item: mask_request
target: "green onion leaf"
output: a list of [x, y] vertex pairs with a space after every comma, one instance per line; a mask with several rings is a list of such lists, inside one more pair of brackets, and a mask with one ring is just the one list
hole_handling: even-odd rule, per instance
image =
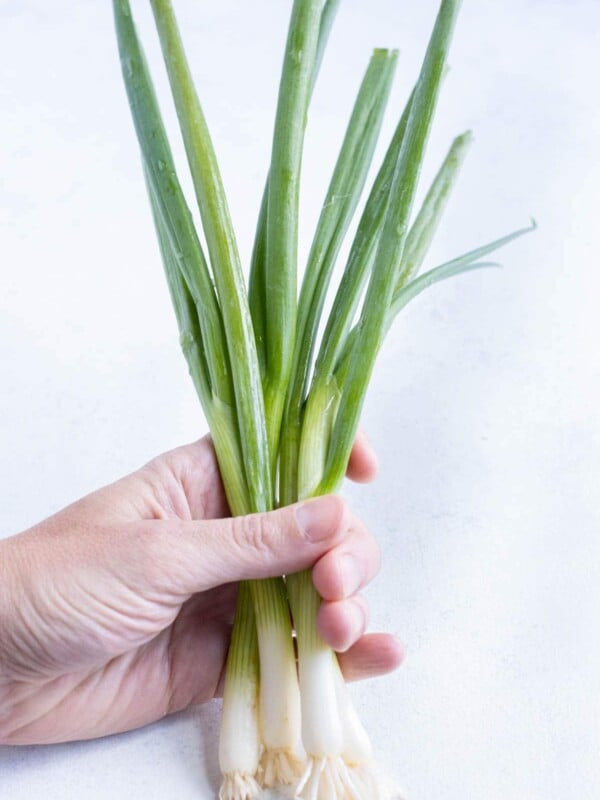
[[168, 234], [168, 230], [160, 211], [160, 205], [152, 186], [147, 169], [145, 169], [146, 182], [161, 254], [168, 286], [178, 325], [180, 344], [188, 365], [190, 374], [203, 407], [209, 409], [212, 401], [210, 383], [210, 376], [195, 304], [181, 271]]
[[267, 417], [269, 446], [272, 454], [278, 445], [283, 406], [292, 363], [296, 321], [298, 212], [301, 161], [307, 112], [317, 59], [321, 16], [324, 6], [323, 0], [295, 0], [289, 30], [278, 99], [268, 186], [268, 201], [265, 272], [269, 295], [269, 304], [266, 322], [266, 351], [265, 412]]
[[425, 148], [428, 137], [453, 30], [460, 4], [459, 0], [443, 0], [436, 21], [415, 91], [406, 131], [395, 172], [385, 221], [378, 246], [376, 258], [359, 323], [359, 331], [352, 361], [332, 434], [326, 472], [319, 488], [320, 492], [331, 490], [338, 485], [344, 475], [368, 384], [385, 329], [387, 312], [397, 280], [413, 202]]
[[251, 511], [262, 511], [272, 507], [271, 479], [264, 418], [262, 388], [253, 330], [247, 302], [246, 289], [235, 237], [219, 169], [207, 126], [193, 83], [170, 0], [150, 0], [153, 10], [188, 159], [209, 252], [224, 325], [234, 387], [241, 446], [248, 486], [253, 506]]
[[229, 375], [228, 360], [220, 312], [204, 255], [179, 182], [152, 83], [132, 19], [128, 0], [114, 0], [114, 13], [123, 75], [136, 132], [142, 153], [147, 177], [176, 260], [197, 307], [212, 390], [225, 403], [233, 402], [233, 392]]
[[313, 382], [314, 386], [327, 382], [333, 372], [336, 360], [352, 323], [362, 290], [369, 275], [376, 252], [388, 202], [390, 189], [398, 157], [408, 122], [414, 90], [402, 113], [362, 213], [351, 248], [346, 267], [339, 285], [323, 336], [319, 354], [316, 361]]
[[530, 226], [515, 231], [505, 236], [467, 252], [447, 262], [445, 262], [443, 266], [468, 264], [480, 259], [501, 248], [518, 238], [537, 229], [537, 222], [532, 219]]
[[315, 340], [328, 286], [340, 247], [359, 200], [373, 155], [388, 97], [397, 57], [397, 52], [378, 50], [373, 54], [360, 87], [320, 216], [307, 264], [299, 300], [296, 339], [281, 442], [281, 485], [280, 500], [283, 504], [292, 502], [296, 492], [295, 481], [301, 425], [302, 407]]
[[455, 184], [460, 170], [472, 141], [472, 133], [468, 130], [454, 140], [426, 196], [422, 206], [408, 233], [404, 250], [400, 272], [397, 283], [397, 289], [407, 282], [419, 272], [426, 254], [430, 246], [448, 201], [451, 191]]
[[[266, 370], [266, 287], [265, 283], [266, 259], [266, 241], [269, 183], [268, 175], [263, 192], [251, 260], [249, 280], [248, 299], [254, 327], [257, 350], [263, 378]], [[341, 0], [326, 0], [320, 21], [316, 56], [311, 85], [311, 93], [314, 88], [331, 28]]]

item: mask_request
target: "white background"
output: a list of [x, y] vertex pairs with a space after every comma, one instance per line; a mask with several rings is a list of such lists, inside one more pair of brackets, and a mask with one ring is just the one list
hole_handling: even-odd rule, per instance
[[[600, 797], [600, 569], [600, 438], [599, 115], [597, 83], [600, 9], [596, 0], [466, 1], [457, 31], [424, 177], [431, 177], [453, 135], [472, 127], [476, 140], [428, 265], [538, 219], [539, 230], [500, 253], [506, 269], [472, 274], [434, 288], [405, 311], [384, 347], [363, 417], [381, 459], [381, 477], [370, 489], [346, 487], [347, 495], [380, 539], [385, 554], [382, 572], [369, 591], [374, 627], [396, 631], [406, 643], [406, 664], [396, 675], [354, 688], [355, 699], [386, 769], [401, 781], [410, 800], [550, 800]], [[195, 438], [206, 429], [178, 345], [148, 210], [134, 136], [121, 80], [108, 1], [0, 0], [0, 487], [0, 536], [13, 534], [166, 449]], [[268, 155], [279, 68], [290, 3], [273, 0], [201, 2], [177, 0], [187, 46], [218, 154], [243, 254], [247, 262]], [[98, 741], [48, 747], [0, 748], [0, 794], [11, 800], [85, 798], [209, 798], [217, 785], [217, 706], [206, 706], [139, 731]], [[372, 46], [400, 46], [401, 56], [382, 141], [386, 141], [417, 71], [438, 3], [345, 0], [334, 29], [310, 117], [303, 189], [302, 252], [306, 250], [357, 84]], [[163, 98], [165, 83], [146, 2], [133, 3]]]

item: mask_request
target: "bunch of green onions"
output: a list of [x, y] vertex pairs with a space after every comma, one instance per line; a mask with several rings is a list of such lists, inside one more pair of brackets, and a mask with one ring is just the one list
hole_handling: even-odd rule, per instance
[[[460, 272], [491, 266], [485, 256], [530, 229], [518, 231], [419, 274], [472, 136], [468, 132], [456, 137], [417, 214], [413, 214], [413, 201], [460, 0], [442, 0], [422, 68], [362, 210], [322, 337], [318, 333], [334, 265], [362, 194], [381, 125], [397, 58], [397, 51], [375, 50], [366, 69], [321, 211], [299, 292], [296, 284], [300, 173], [307, 109], [338, 0], [294, 0], [284, 59], [274, 130], [271, 161], [261, 205], [247, 285], [244, 275], [216, 158], [185, 55], [170, 0], [150, 0], [162, 48], [195, 191], [207, 252], [203, 247], [180, 184], [150, 76], [127, 0], [113, 0], [123, 74], [142, 155], [144, 172], [164, 266], [180, 332], [180, 343], [210, 428], [231, 512], [237, 515], [263, 511], [337, 489], [342, 482], [377, 352], [397, 312], [426, 287]], [[227, 665], [220, 746], [223, 800], [247, 800], [258, 796], [262, 787], [291, 784], [295, 796], [309, 800], [376, 800], [386, 794], [376, 778], [369, 741], [351, 704], [335, 655], [322, 641], [315, 626], [320, 600], [307, 573], [241, 584]]]

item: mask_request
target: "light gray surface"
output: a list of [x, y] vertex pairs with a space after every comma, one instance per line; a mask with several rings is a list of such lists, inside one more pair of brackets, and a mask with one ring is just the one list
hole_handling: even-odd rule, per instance
[[[381, 458], [381, 477], [372, 488], [345, 491], [379, 537], [385, 554], [382, 573], [369, 591], [374, 628], [392, 629], [406, 641], [407, 663], [397, 675], [354, 688], [357, 704], [385, 768], [402, 782], [410, 799], [591, 800], [600, 796], [599, 484], [600, 480], [599, 249], [598, 3], [580, 0], [465, 2], [430, 151], [429, 177], [453, 135], [471, 126], [477, 138], [430, 263], [538, 218], [540, 231], [502, 252], [504, 271], [473, 274], [436, 288], [402, 314], [379, 362], [363, 419]], [[0, 2], [0, 159], [2, 270], [0, 301], [1, 536], [15, 533], [88, 491], [205, 430], [180, 354], [158, 258], [118, 66], [108, 2]], [[219, 155], [244, 256], [249, 250], [268, 150], [288, 2], [179, 2], [193, 67]], [[217, 779], [217, 708], [208, 706], [129, 734], [86, 743], [0, 750], [0, 795], [11, 800], [86, 798], [101, 800], [213, 797]], [[304, 187], [303, 252], [307, 247], [330, 165], [370, 46], [401, 46], [398, 75], [384, 136], [416, 73], [437, 2], [347, 1], [342, 7], [311, 115]], [[145, 36], [151, 32], [146, 4], [137, 2]]]

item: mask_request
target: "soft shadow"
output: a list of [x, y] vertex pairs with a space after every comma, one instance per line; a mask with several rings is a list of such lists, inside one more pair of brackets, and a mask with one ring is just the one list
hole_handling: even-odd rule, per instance
[[222, 701], [215, 700], [203, 704], [194, 709], [192, 713], [196, 724], [195, 727], [199, 727], [201, 732], [200, 743], [201, 758], [204, 768], [204, 776], [217, 796], [221, 781], [218, 756], [219, 742], [219, 729]]

